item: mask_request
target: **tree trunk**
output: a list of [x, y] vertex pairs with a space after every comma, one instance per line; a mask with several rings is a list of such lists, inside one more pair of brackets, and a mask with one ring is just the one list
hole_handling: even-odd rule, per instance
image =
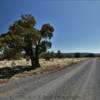
[[39, 58], [39, 49], [38, 44], [35, 49], [35, 63], [37, 67], [40, 67]]
[[34, 61], [34, 65], [35, 63], [36, 68], [39, 67], [40, 67], [39, 58], [39, 47], [41, 39], [40, 39], [37, 44], [35, 48]]
[[30, 57], [31, 61], [31, 67], [32, 65], [33, 69], [37, 69], [35, 68], [40, 67], [39, 58], [39, 47], [40, 41], [39, 39], [38, 43], [35, 48], [35, 53], [33, 50], [31, 42], [27, 47], [24, 48], [24, 49]]
[[36, 59], [32, 58], [31, 59], [31, 65], [33, 68], [34, 69], [38, 68], [39, 66], [40, 68], [39, 59], [35, 58]]
[[31, 65], [33, 69], [37, 69], [36, 68], [35, 62], [33, 57], [31, 57]]
[[40, 67], [39, 59], [39, 55], [38, 50], [39, 50], [38, 45], [35, 49], [35, 54], [32, 54], [31, 57], [31, 62], [33, 69]]
[[39, 58], [38, 56], [40, 55], [36, 54], [35, 59], [35, 63], [37, 67], [40, 67]]
[[24, 49], [29, 57], [30, 57], [31, 63], [32, 68], [35, 69], [38, 67], [39, 67], [39, 62], [37, 58], [36, 58], [32, 48], [32, 46], [27, 46], [29, 47], [24, 47]]

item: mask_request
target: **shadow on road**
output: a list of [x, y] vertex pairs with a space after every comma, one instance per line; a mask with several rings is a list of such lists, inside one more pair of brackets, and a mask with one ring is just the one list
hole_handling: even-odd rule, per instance
[[12, 68], [10, 67], [0, 68], [0, 79], [8, 79], [15, 75], [19, 73], [21, 73], [25, 71], [29, 71], [33, 69], [32, 68], [31, 66], [17, 66], [13, 67]]

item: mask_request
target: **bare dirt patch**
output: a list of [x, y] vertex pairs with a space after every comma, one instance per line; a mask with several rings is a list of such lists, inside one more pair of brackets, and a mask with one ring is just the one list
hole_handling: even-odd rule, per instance
[[6, 79], [0, 79], [0, 84], [3, 84], [8, 82], [8, 80]]

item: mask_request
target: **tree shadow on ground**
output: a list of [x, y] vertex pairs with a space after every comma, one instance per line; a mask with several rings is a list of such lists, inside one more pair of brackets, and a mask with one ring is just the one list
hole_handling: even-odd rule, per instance
[[12, 68], [10, 67], [0, 68], [0, 79], [9, 79], [13, 76], [19, 73], [21, 73], [25, 71], [29, 71], [33, 69], [31, 66], [17, 66], [13, 67]]

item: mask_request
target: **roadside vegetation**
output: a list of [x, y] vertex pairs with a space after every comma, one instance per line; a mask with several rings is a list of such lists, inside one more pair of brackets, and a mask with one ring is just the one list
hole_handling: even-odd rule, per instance
[[3, 49], [5, 56], [3, 56], [9, 59], [13, 59], [16, 58], [16, 55], [21, 52], [25, 52], [26, 56], [28, 56], [31, 60], [31, 65], [33, 68], [34, 69], [38, 67], [40, 67], [39, 60], [39, 56], [42, 52], [46, 52], [50, 47], [51, 49], [52, 42], [51, 44], [50, 40], [53, 36], [54, 28], [48, 23], [47, 23], [43, 25], [42, 25], [41, 29], [38, 29], [34, 26], [36, 25], [36, 21], [34, 17], [33, 16], [29, 14], [24, 14], [26, 15], [22, 15], [20, 19], [16, 21], [9, 27], [9, 31], [7, 33], [1, 34], [0, 39], [0, 45], [1, 49]]
[[[97, 55], [90, 53], [84, 53], [86, 54], [75, 52], [77, 53], [61, 53], [63, 52], [59, 50], [56, 52], [51, 51], [47, 50], [50, 49], [52, 45], [51, 38], [53, 37], [54, 33], [54, 28], [51, 24], [47, 23], [42, 25], [40, 29], [37, 29], [36, 26], [36, 21], [34, 17], [30, 14], [24, 14], [26, 15], [22, 15], [20, 19], [16, 20], [11, 26], [9, 26], [8, 32], [4, 33], [1, 33], [0, 38], [0, 75], [0, 79], [8, 79], [18, 74], [26, 72], [29, 74], [43, 73], [46, 72], [59, 69], [64, 68], [64, 67], [80, 61], [81, 59], [79, 58], [82, 58], [82, 60], [87, 57], [93, 57], [97, 56]], [[31, 73], [30, 72], [28, 73], [28, 71], [31, 71]]]

